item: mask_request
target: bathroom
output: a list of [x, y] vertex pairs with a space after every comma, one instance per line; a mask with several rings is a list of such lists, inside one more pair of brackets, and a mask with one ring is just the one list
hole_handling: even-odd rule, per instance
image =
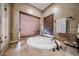
[[[46, 55], [50, 55], [48, 56], [53, 55], [51, 56], [56, 55], [54, 56], [61, 55], [59, 56], [63, 55], [67, 55], [65, 56], [72, 55], [79, 55], [78, 53], [78, 49], [74, 47], [76, 46], [73, 46], [77, 44], [76, 41], [77, 37], [78, 39], [78, 32], [79, 34], [78, 29], [79, 31], [78, 27], [79, 27], [78, 25], [79, 21], [79, 4], [77, 3], [24, 3], [26, 4], [20, 3], [21, 4], [16, 3], [12, 4], [11, 3], [9, 4], [1, 4], [0, 6], [1, 10], [0, 10], [2, 14], [1, 19], [2, 23], [3, 23], [1, 28], [2, 30], [1, 29], [2, 34], [1, 32], [2, 38], [1, 44], [2, 50], [2, 55], [6, 55], [13, 56], [11, 55], [17, 56], [22, 55], [26, 56], [37, 55], [42, 55], [40, 56]], [[26, 36], [21, 36], [21, 35], [25, 35]], [[26, 20], [26, 18], [28, 19], [30, 20]], [[25, 21], [22, 21], [23, 20]], [[24, 28], [25, 27], [27, 28]], [[22, 31], [24, 32], [21, 32]]]

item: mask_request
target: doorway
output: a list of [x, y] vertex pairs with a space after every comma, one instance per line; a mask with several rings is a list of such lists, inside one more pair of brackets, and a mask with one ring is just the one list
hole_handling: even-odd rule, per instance
[[20, 38], [29, 36], [40, 35], [40, 18], [32, 15], [27, 14], [23, 12], [20, 12], [20, 19], [19, 26], [20, 24], [19, 28], [20, 34]]

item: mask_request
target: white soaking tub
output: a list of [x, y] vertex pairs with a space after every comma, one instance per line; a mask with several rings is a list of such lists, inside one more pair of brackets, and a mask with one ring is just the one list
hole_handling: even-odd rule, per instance
[[[57, 47], [56, 43], [54, 42], [56, 41], [52, 39], [54, 38], [51, 38], [43, 36], [34, 36], [36, 37], [32, 37], [28, 38], [27, 43], [28, 45], [34, 48], [43, 49], [52, 49]], [[60, 45], [60, 42], [57, 41], [59, 45]]]

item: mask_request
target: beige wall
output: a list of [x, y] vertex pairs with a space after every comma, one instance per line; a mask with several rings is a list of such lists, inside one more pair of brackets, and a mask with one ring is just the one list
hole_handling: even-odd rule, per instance
[[18, 11], [22, 11], [29, 14], [39, 17], [41, 17], [41, 13], [40, 10], [37, 9], [33, 7], [28, 4], [14, 4], [14, 9], [16, 9]]
[[42, 14], [41, 11], [40, 11], [37, 9], [27, 4], [13, 4], [13, 31], [12, 29], [13, 36], [13, 40], [17, 41], [19, 37], [19, 11], [25, 12], [25, 13], [39, 17], [41, 17]]
[[[5, 9], [5, 5], [3, 4], [1, 4], [1, 37], [2, 37], [1, 50], [3, 51], [7, 48], [10, 38], [10, 33], [9, 35], [10, 31], [9, 29], [10, 21], [9, 23], [10, 17], [10, 4], [7, 4], [6, 9], [7, 9], [5, 13], [4, 7]], [[6, 38], [5, 39], [5, 37], [6, 37]]]
[[[0, 15], [0, 42], [1, 40], [1, 13]], [[0, 5], [0, 13], [1, 11], [1, 3]]]
[[[54, 20], [61, 19], [59, 18], [63, 18], [66, 17], [64, 18], [72, 16], [73, 18], [73, 20], [69, 21], [70, 23], [69, 27], [70, 31], [73, 30], [75, 30], [77, 28], [77, 24], [79, 20], [79, 4], [73, 4], [69, 3], [71, 4], [65, 3], [67, 4], [63, 3], [57, 3], [59, 4], [54, 4], [47, 9], [43, 12], [43, 17], [45, 17], [51, 14], [54, 14]], [[56, 33], [55, 30], [55, 28], [54, 29], [55, 34]], [[55, 25], [54, 23], [54, 28], [55, 26]]]
[[[1, 54], [1, 39], [2, 41], [1, 36], [1, 13], [0, 16], [0, 56]], [[1, 3], [0, 5], [0, 13], [1, 11]]]

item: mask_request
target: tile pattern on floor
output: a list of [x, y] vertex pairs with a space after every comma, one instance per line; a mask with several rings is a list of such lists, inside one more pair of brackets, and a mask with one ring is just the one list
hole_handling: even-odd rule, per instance
[[63, 49], [53, 51], [51, 48], [51, 50], [39, 49], [34, 48], [27, 45], [27, 39], [23, 40], [20, 40], [20, 41], [16, 43], [10, 44], [8, 49], [6, 50], [4, 54], [6, 55], [4, 56], [79, 56], [79, 52], [78, 54], [77, 49], [70, 47], [67, 46], [63, 47]]

